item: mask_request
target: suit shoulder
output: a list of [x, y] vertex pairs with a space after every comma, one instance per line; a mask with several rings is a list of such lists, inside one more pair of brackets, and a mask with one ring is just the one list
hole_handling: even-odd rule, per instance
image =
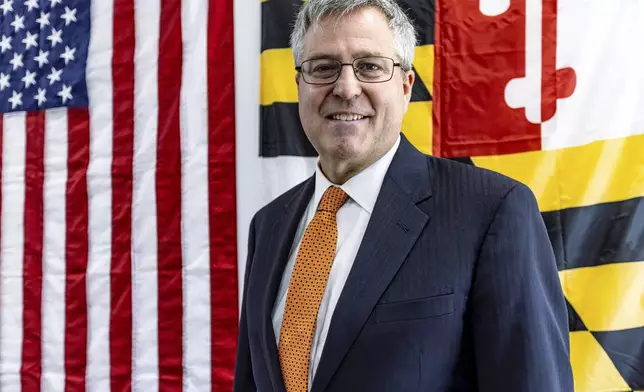
[[428, 156], [428, 164], [433, 182], [437, 188], [436, 191], [445, 190], [452, 190], [464, 196], [474, 196], [478, 198], [489, 196], [495, 199], [502, 198], [513, 188], [521, 188], [521, 190], [531, 193], [530, 189], [525, 185], [516, 180], [504, 175], [485, 168], [477, 167], [472, 164], [449, 159]]
[[453, 225], [459, 228], [460, 233], [468, 232], [476, 235], [474, 241], [480, 244], [501, 208], [504, 207], [504, 217], [513, 220], [522, 220], [540, 216], [537, 200], [529, 187], [509, 177], [490, 170], [473, 166], [473, 165], [442, 158], [428, 157], [428, 162], [433, 192], [432, 202], [435, 216], [446, 221], [448, 226]]

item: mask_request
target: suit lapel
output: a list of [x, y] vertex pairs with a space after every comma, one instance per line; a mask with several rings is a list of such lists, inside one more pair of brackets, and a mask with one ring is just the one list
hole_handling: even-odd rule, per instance
[[275, 213], [271, 230], [271, 236], [268, 241], [264, 243], [265, 252], [262, 256], [262, 263], [268, 270], [268, 283], [262, 299], [262, 306], [261, 311], [263, 323], [262, 330], [262, 339], [264, 355], [274, 391], [285, 391], [279, 360], [276, 341], [271, 316], [282, 277], [297, 228], [313, 194], [315, 184], [314, 177], [310, 177], [286, 204]]
[[379, 299], [399, 269], [430, 218], [428, 214], [416, 205], [431, 196], [429, 176], [426, 157], [419, 152], [402, 136], [401, 144], [389, 168], [353, 266], [335, 310], [320, 362], [312, 386], [312, 392], [321, 392], [325, 389]]

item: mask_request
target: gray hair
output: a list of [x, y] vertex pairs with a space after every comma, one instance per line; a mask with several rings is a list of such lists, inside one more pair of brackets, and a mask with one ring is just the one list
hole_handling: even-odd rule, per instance
[[393, 33], [395, 46], [397, 53], [400, 57], [403, 70], [411, 70], [415, 47], [417, 43], [416, 32], [409, 18], [394, 0], [309, 0], [300, 7], [290, 39], [292, 49], [296, 64], [301, 64], [304, 42], [304, 37], [309, 28], [315, 25], [324, 17], [331, 16], [339, 18], [357, 9], [368, 7], [373, 7], [378, 9], [384, 14]]

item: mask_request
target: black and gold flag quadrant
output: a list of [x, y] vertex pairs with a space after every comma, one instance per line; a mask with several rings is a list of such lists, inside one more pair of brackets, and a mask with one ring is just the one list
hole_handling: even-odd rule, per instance
[[496, 171], [516, 179], [528, 185], [535, 193], [555, 254], [560, 277], [568, 308], [572, 364], [577, 392], [623, 391], [627, 392], [644, 390], [644, 154], [644, 134], [590, 143], [585, 145], [554, 150], [460, 159], [470, 164]]
[[[556, 257], [559, 274], [569, 313], [571, 356], [576, 392], [621, 392], [644, 391], [644, 134], [596, 141], [573, 147], [485, 156], [467, 156], [452, 159], [505, 174], [528, 185], [536, 196]], [[301, 0], [268, 0], [262, 2], [262, 38], [260, 104], [260, 156], [268, 160], [281, 156], [300, 157], [315, 157], [316, 153], [305, 136], [299, 121], [293, 56], [289, 47], [289, 34]], [[436, 48], [441, 49], [440, 31], [435, 31], [437, 5], [447, 7], [444, 0], [420, 1], [398, 1], [413, 19], [420, 37], [413, 65], [417, 76], [412, 93], [412, 102], [403, 121], [403, 132], [413, 144], [423, 152], [431, 154], [440, 137], [445, 137], [439, 121], [435, 122], [433, 106], [446, 103], [444, 89], [434, 88], [434, 79], [441, 81], [435, 69], [435, 36], [438, 41]]]
[[[261, 69], [260, 100], [260, 157], [295, 156], [312, 157], [317, 155], [304, 133], [299, 119], [297, 103], [297, 88], [295, 82], [295, 64], [289, 44], [289, 36], [296, 13], [302, 3], [300, 0], [268, 0], [262, 2], [262, 32], [260, 65]], [[427, 153], [431, 153], [433, 64], [434, 54], [433, 48], [434, 38], [434, 0], [422, 2], [406, 1], [399, 2], [413, 21], [418, 33], [419, 44], [416, 49], [413, 67], [416, 74], [416, 79], [412, 91], [411, 103], [403, 124], [403, 132], [417, 147]]]

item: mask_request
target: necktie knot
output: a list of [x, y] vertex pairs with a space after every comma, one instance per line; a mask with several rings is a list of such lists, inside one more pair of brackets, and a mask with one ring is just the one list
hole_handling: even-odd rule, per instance
[[345, 202], [348, 196], [341, 188], [330, 186], [332, 187], [327, 188], [323, 195], [318, 207], [317, 211], [321, 211], [330, 212], [334, 214], [338, 211]]

